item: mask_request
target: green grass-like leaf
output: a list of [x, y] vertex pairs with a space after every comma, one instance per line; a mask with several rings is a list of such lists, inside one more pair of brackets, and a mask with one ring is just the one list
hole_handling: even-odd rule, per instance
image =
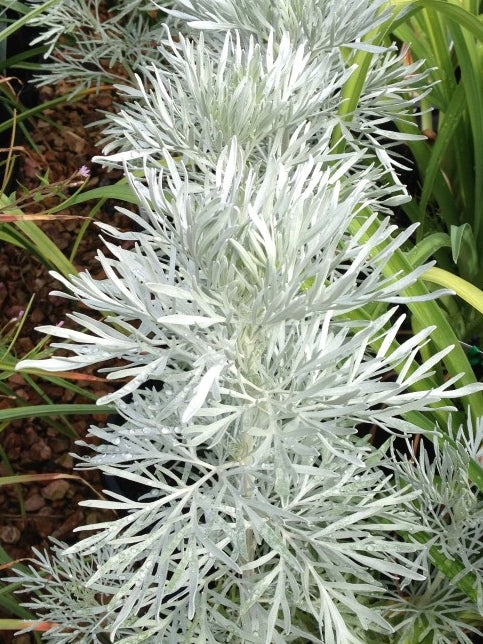
[[0, 410], [0, 422], [17, 420], [23, 418], [37, 418], [61, 415], [78, 415], [101, 414], [112, 414], [115, 408], [107, 406], [99, 406], [92, 404], [49, 404], [45, 405], [21, 406], [16, 408], [4, 409]]

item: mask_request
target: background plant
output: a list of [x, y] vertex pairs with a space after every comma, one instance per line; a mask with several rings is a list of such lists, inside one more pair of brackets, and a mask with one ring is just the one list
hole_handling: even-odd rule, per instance
[[[392, 33], [407, 46], [410, 59], [423, 61], [433, 88], [429, 96], [421, 98], [420, 128], [428, 135], [428, 140], [408, 143], [418, 171], [419, 183], [413, 190], [415, 199], [403, 208], [411, 220], [421, 222], [417, 235], [418, 240], [425, 243], [437, 257], [439, 266], [456, 274], [478, 287], [483, 286], [480, 259], [482, 252], [481, 214], [479, 207], [482, 187], [483, 155], [481, 142], [483, 103], [482, 53], [483, 29], [480, 18], [481, 2], [470, 0], [456, 3], [451, 0], [444, 2], [408, 3], [409, 12], [393, 28]], [[446, 299], [444, 305], [453, 324], [460, 336], [467, 340], [481, 337], [481, 317], [469, 308]]]
[[[73, 94], [92, 87], [128, 81], [134, 82], [134, 77], [150, 64], [160, 60], [159, 46], [164, 18], [159, 9], [172, 3], [165, 0], [147, 4], [142, 0], [110, 0], [104, 3], [97, 0], [57, 0], [38, 18], [30, 19], [30, 24], [40, 29], [41, 33], [32, 45], [47, 43], [48, 60], [42, 66], [38, 79], [41, 85], [68, 78], [72, 84]], [[27, 0], [32, 7], [37, 8], [44, 4], [43, 0]]]
[[[66, 551], [58, 543], [51, 558], [38, 553], [40, 568], [50, 574], [51, 584], [34, 569], [17, 577], [41, 595], [32, 606], [55, 624], [49, 634], [63, 641], [100, 641], [105, 633], [123, 642], [157, 639], [195, 641], [372, 641], [371, 631], [396, 643], [419, 637], [451, 637], [472, 627], [477, 612], [479, 552], [475, 547], [476, 488], [481, 479], [475, 440], [448, 431], [446, 414], [429, 406], [441, 399], [474, 392], [478, 387], [451, 390], [465, 353], [457, 346], [453, 363], [443, 342], [449, 323], [420, 280], [428, 266], [408, 270], [409, 230], [398, 234], [383, 215], [405, 195], [394, 172], [392, 144], [400, 141], [388, 125], [411, 111], [420, 79], [380, 43], [391, 19], [381, 2], [290, 4], [181, 2], [197, 19], [187, 37], [168, 38], [162, 50], [167, 69], [150, 71], [134, 86], [125, 87], [126, 103], [107, 129], [106, 164], [122, 164], [140, 205], [140, 216], [131, 215], [141, 232], [121, 234], [106, 225], [103, 230], [115, 239], [133, 238], [138, 245], [129, 252], [108, 241], [109, 256], [98, 254], [108, 279], [96, 282], [87, 274], [59, 281], [79, 300], [110, 315], [102, 323], [80, 313], [70, 316], [84, 331], [45, 326], [44, 331], [76, 343], [57, 344], [75, 355], [19, 365], [64, 371], [118, 356], [126, 365], [108, 376], [132, 380], [103, 402], [114, 402], [125, 422], [90, 430], [101, 441], [83, 464], [146, 486], [151, 492], [142, 498], [90, 503], [129, 512], [123, 519], [98, 526], [99, 532]], [[356, 427], [369, 422], [384, 430], [405, 435], [436, 430], [439, 420], [444, 458], [402, 467], [386, 448], [377, 451], [355, 434]], [[433, 611], [437, 627], [411, 615], [410, 600], [402, 610], [393, 607], [399, 589], [415, 598], [436, 568], [445, 574], [455, 609], [450, 619], [442, 618], [449, 595], [442, 594]], [[421, 358], [431, 330], [426, 328], [404, 341], [397, 340], [403, 321], [389, 305], [406, 302], [421, 321], [436, 316], [435, 345]], [[426, 510], [433, 504], [446, 506], [446, 515], [462, 540], [450, 543], [444, 525]], [[470, 511], [453, 521], [454, 500], [463, 493]], [[437, 477], [445, 475], [451, 498], [437, 496]], [[445, 357], [450, 380], [431, 369]], [[355, 88], [356, 112], [342, 100]], [[431, 490], [423, 501], [419, 492], [423, 478]], [[481, 399], [473, 395], [471, 411], [477, 416]], [[382, 468], [397, 468], [397, 477], [385, 477]], [[469, 368], [464, 379], [475, 382]]]

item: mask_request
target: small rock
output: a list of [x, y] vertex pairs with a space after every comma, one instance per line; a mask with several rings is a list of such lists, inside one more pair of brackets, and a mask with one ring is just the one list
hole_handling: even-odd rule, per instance
[[[65, 451], [69, 449], [70, 445], [70, 441], [68, 439], [60, 437], [56, 437], [49, 441], [52, 448], [53, 452], [57, 454]], [[48, 432], [49, 434], [49, 429]]]
[[[39, 308], [32, 310], [29, 320], [30, 318], [31, 323], [36, 325], [41, 323], [43, 320], [44, 315], [42, 310]], [[34, 287], [36, 287], [35, 293], [39, 292], [42, 285], [40, 280], [36, 279], [37, 284], [34, 283]]]
[[108, 94], [101, 94], [96, 97], [96, 102], [98, 106], [102, 108], [106, 108], [112, 105], [113, 100], [111, 96]]
[[43, 497], [39, 494], [33, 494], [25, 500], [25, 510], [28, 512], [33, 512], [37, 511], [45, 505], [45, 501]]
[[54, 480], [42, 489], [42, 495], [49, 500], [54, 501], [62, 499], [66, 494], [70, 486], [68, 482], [64, 480]]
[[38, 534], [42, 537], [47, 537], [51, 535], [56, 525], [56, 520], [51, 516], [53, 512], [52, 508], [48, 507], [42, 507], [39, 511], [36, 517], [36, 523]]
[[30, 446], [32, 446], [38, 442], [40, 440], [36, 431], [33, 426], [30, 426], [30, 425], [25, 428], [24, 433], [24, 439], [26, 443]]
[[17, 527], [13, 526], [7, 526], [9, 525], [0, 527], [0, 540], [7, 544], [15, 544], [20, 540], [21, 534]]
[[61, 525], [61, 526], [54, 531], [51, 536], [58, 539], [62, 539], [69, 534], [82, 523], [83, 519], [83, 513], [81, 510], [77, 510], [77, 511], [68, 516], [68, 518]]
[[24, 313], [24, 308], [20, 305], [16, 304], [11, 306], [6, 309], [6, 313], [9, 318], [17, 318], [22, 314]]
[[52, 450], [43, 440], [39, 440], [31, 446], [29, 450], [29, 456], [32, 461], [49, 461], [52, 455]]
[[72, 457], [69, 453], [65, 453], [59, 457], [55, 462], [57, 464], [63, 468], [71, 470], [73, 467], [73, 459]]

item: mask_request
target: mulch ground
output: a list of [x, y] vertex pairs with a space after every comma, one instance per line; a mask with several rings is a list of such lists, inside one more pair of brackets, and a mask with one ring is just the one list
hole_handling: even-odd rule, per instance
[[[82, 472], [82, 480], [62, 479], [27, 485], [0, 487], [0, 544], [13, 560], [29, 557], [32, 548], [45, 549], [50, 535], [71, 543], [80, 537], [72, 531], [78, 526], [95, 523], [106, 518], [100, 511], [78, 506], [79, 501], [95, 496], [88, 484], [101, 489], [98, 474], [94, 472]], [[81, 166], [88, 166], [91, 172], [87, 189], [112, 183], [120, 177], [120, 173], [106, 171], [89, 160], [100, 151], [96, 144], [100, 137], [100, 127], [90, 125], [100, 118], [99, 110], [111, 110], [112, 99], [108, 92], [61, 105], [44, 113], [45, 119], [33, 121], [27, 126], [37, 148], [33, 149], [23, 140], [15, 166], [16, 180], [29, 191], [39, 185], [38, 177], [48, 171], [49, 182], [63, 182], [76, 173]], [[47, 268], [31, 254], [11, 244], [0, 242], [0, 328], [4, 333], [19, 324], [21, 330], [13, 348], [18, 358], [25, 356], [44, 336], [35, 330], [38, 325], [59, 323], [73, 307], [72, 301], [50, 295], [51, 290], [63, 290], [49, 273]], [[90, 416], [68, 416], [69, 428], [59, 419], [30, 418], [12, 422], [5, 427], [0, 426], [0, 477], [15, 474], [58, 473], [73, 474], [73, 452], [78, 452], [74, 437], [84, 438], [90, 424], [103, 424], [106, 420], [105, 414]], [[69, 210], [69, 214], [80, 215], [79, 219], [60, 220], [53, 215], [48, 222], [38, 223], [42, 229], [66, 255], [70, 255], [78, 233], [93, 204], [87, 204]], [[79, 246], [74, 262], [77, 270], [87, 270], [97, 277], [103, 277], [94, 255], [100, 246], [97, 227], [91, 222]], [[26, 383], [21, 373], [16, 373], [4, 380], [14, 392], [14, 397], [0, 395], [0, 409], [24, 405], [46, 404], [39, 394]], [[45, 380], [35, 378], [40, 388], [54, 403], [93, 403], [86, 398]], [[108, 202], [94, 218], [127, 229], [129, 220], [116, 211], [115, 203]], [[90, 383], [78, 382], [83, 389], [87, 388], [98, 397], [110, 390], [109, 385], [100, 378]], [[43, 102], [67, 90], [65, 86], [42, 88], [39, 100]], [[38, 212], [57, 202], [55, 197], [29, 206], [23, 212]], [[14, 638], [15, 644], [33, 642], [32, 636], [25, 635]], [[0, 640], [6, 644], [12, 640], [12, 635], [7, 633], [0, 636]], [[64, 188], [66, 195], [75, 188]]]

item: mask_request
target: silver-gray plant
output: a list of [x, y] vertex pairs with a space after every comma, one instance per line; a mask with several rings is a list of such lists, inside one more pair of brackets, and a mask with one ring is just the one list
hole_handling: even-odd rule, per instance
[[[408, 300], [402, 294], [428, 267], [388, 277], [383, 272], [392, 254], [408, 240], [414, 228], [401, 232], [390, 222], [388, 209], [406, 196], [395, 175], [391, 146], [397, 139], [386, 124], [413, 107], [410, 90], [420, 82], [415, 69], [403, 67], [396, 51], [374, 47], [363, 38], [388, 16], [384, 0], [179, 0], [169, 4], [182, 33], [158, 26], [157, 65], [134, 64], [135, 76], [120, 89], [123, 104], [107, 125], [103, 164], [122, 166], [139, 203], [139, 214], [129, 213], [138, 231], [124, 233], [102, 224], [107, 254], [99, 251], [98, 260], [107, 278], [98, 281], [86, 272], [67, 280], [56, 275], [72, 297], [95, 312], [69, 315], [76, 329], [50, 325], [40, 329], [62, 340], [52, 345], [72, 355], [19, 363], [19, 368], [74, 369], [116, 358], [104, 371], [123, 385], [98, 402], [114, 404], [119, 416], [105, 427], [89, 428], [96, 440], [79, 464], [143, 487], [132, 499], [109, 491], [107, 500], [85, 501], [85, 505], [122, 511], [121, 518], [94, 526], [94, 533], [70, 548], [56, 542], [50, 555], [37, 553], [37, 566], [17, 577], [35, 595], [29, 606], [54, 625], [43, 637], [51, 642], [142, 642], [242, 644], [404, 642], [420, 623], [404, 605], [398, 589], [433, 585], [427, 546], [403, 535], [421, 531], [440, 540], [443, 518], [435, 508], [456, 502], [435, 485], [437, 474], [464, 495], [468, 517], [458, 515], [458, 535], [441, 545], [475, 571], [480, 567], [476, 548], [478, 510], [470, 484], [461, 476], [468, 464], [462, 451], [447, 445], [432, 467], [422, 458], [416, 469], [406, 461], [396, 466], [388, 444], [378, 451], [356, 433], [366, 423], [404, 437], [422, 430], [404, 416], [473, 389], [453, 389], [454, 379], [432, 389], [416, 388], [447, 352], [440, 352], [424, 363], [416, 356], [432, 332], [425, 329], [395, 347], [394, 341], [405, 319], [396, 306]], [[374, 52], [359, 106], [348, 122], [338, 116], [343, 84], [355, 73], [353, 53], [364, 48]], [[148, 28], [142, 18], [155, 3], [117, 2], [119, 22], [134, 37]], [[56, 24], [60, 11], [79, 12], [76, 24], [96, 18], [89, 11], [97, 2], [65, 2], [52, 9], [44, 24]], [[449, 642], [453, 622], [440, 620], [433, 631]], [[92, 55], [100, 59], [109, 49], [103, 35], [92, 46]], [[334, 150], [334, 134], [346, 137], [346, 153]], [[379, 317], [366, 315], [375, 302], [382, 304]], [[42, 37], [55, 45], [58, 27]], [[119, 242], [127, 239], [135, 242], [128, 251]]]
[[[73, 94], [88, 87], [134, 79], [134, 73], [152, 62], [160, 61], [158, 42], [160, 35], [160, 21], [147, 11], [155, 9], [154, 3], [143, 0], [60, 0], [30, 22], [40, 31], [39, 36], [32, 41], [30, 45], [47, 44], [46, 61], [37, 77], [38, 84], [44, 85], [59, 81], [72, 83]], [[38, 8], [45, 0], [27, 0], [28, 4]], [[163, 5], [163, 0], [159, 0], [158, 5]]]

